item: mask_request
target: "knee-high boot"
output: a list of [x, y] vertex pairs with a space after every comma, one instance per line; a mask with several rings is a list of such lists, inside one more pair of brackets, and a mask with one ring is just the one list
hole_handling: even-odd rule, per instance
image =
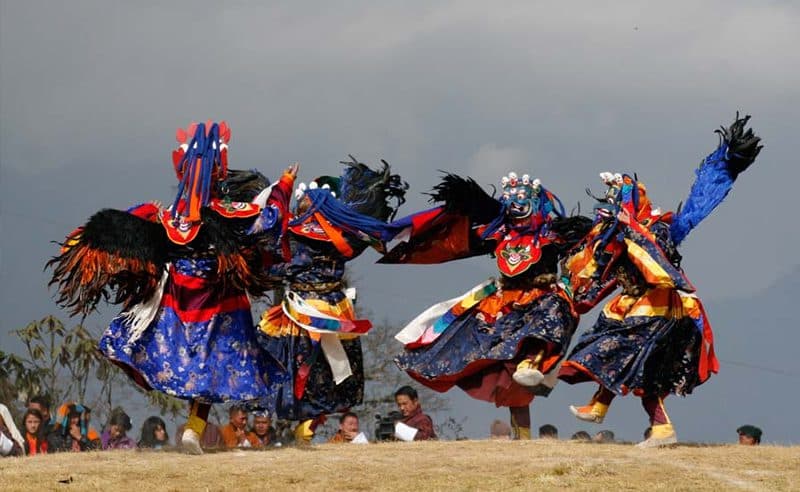
[[511, 424], [515, 440], [531, 440], [530, 423], [530, 410], [528, 405], [523, 407], [509, 407], [511, 419]]
[[184, 451], [191, 454], [204, 454], [199, 443], [205, 429], [211, 405], [206, 403], [202, 403], [196, 400], [191, 400], [190, 407], [189, 417], [181, 439], [181, 446]]
[[641, 398], [642, 405], [648, 414], [650, 422], [650, 436], [639, 444], [638, 447], [645, 448], [662, 446], [677, 443], [677, 436], [671, 421], [668, 416], [664, 405], [664, 398], [668, 395], [664, 394], [662, 395], [646, 395]]

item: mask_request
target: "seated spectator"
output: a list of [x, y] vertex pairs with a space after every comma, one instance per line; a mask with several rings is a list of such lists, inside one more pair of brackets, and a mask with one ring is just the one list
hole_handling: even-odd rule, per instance
[[255, 413], [253, 419], [253, 428], [252, 433], [256, 438], [258, 442], [256, 447], [263, 448], [273, 445], [276, 439], [275, 429], [272, 428], [270, 415], [266, 413]]
[[79, 404], [70, 402], [64, 404], [59, 408], [54, 429], [48, 437], [48, 452], [64, 452], [68, 451], [79, 452], [101, 449], [102, 444], [100, 436], [97, 431], [89, 426], [91, 410]]
[[142, 427], [140, 437], [138, 444], [138, 448], [159, 449], [169, 446], [169, 438], [166, 429], [165, 421], [157, 416], [151, 416], [145, 420]]
[[760, 428], [750, 425], [745, 425], [738, 428], [737, 431], [739, 437], [739, 441], [738, 441], [740, 445], [746, 445], [755, 446], [760, 444], [762, 435], [762, 431]]
[[539, 439], [558, 439], [558, 432], [556, 427], [550, 424], [545, 424], [539, 428]]
[[[395, 391], [395, 400], [399, 410], [404, 418], [395, 426], [396, 430], [395, 435], [402, 440], [416, 440], [414, 441], [435, 439], [436, 435], [433, 426], [432, 419], [427, 415], [423, 413], [417, 391], [413, 388], [409, 386], [404, 386]], [[414, 430], [412, 439], [405, 439], [405, 434], [399, 435], [397, 429], [400, 424], [410, 427]]]
[[27, 405], [27, 410], [35, 410], [39, 411], [43, 419], [39, 430], [42, 437], [46, 439], [53, 429], [55, 424], [55, 420], [53, 415], [51, 415], [51, 406], [49, 398], [43, 395], [36, 395], [28, 400]]
[[22, 421], [25, 432], [25, 454], [29, 456], [39, 454], [47, 454], [47, 443], [46, 439], [42, 434], [42, 428], [43, 418], [40, 412], [34, 409], [28, 409], [24, 415]]
[[[221, 436], [219, 427], [215, 424], [209, 421], [206, 426], [200, 438], [200, 445], [203, 450], [222, 448], [224, 444]], [[180, 443], [186, 424], [181, 424], [176, 431], [176, 443]]]
[[510, 425], [502, 420], [497, 419], [492, 422], [490, 429], [490, 439], [495, 440], [512, 440], [512, 430]]
[[352, 412], [347, 412], [340, 417], [338, 430], [329, 441], [329, 443], [350, 443], [359, 433], [359, 420], [357, 415]]
[[594, 435], [593, 441], [597, 443], [615, 443], [615, 436], [613, 432], [609, 430], [601, 430]]
[[248, 415], [243, 407], [234, 405], [229, 409], [229, 423], [220, 429], [220, 433], [225, 447], [229, 449], [257, 447], [259, 442], [254, 433], [247, 431]]
[[111, 415], [108, 428], [101, 437], [102, 449], [107, 450], [134, 449], [138, 446], [134, 440], [127, 436], [127, 432], [131, 430], [132, 424], [129, 416], [123, 411], [119, 410]]
[[571, 440], [578, 441], [592, 441], [591, 437], [588, 432], [584, 431], [577, 431], [571, 436]]
[[15, 456], [20, 456], [24, 455], [25, 440], [17, 428], [8, 409], [5, 405], [0, 404], [0, 457]]

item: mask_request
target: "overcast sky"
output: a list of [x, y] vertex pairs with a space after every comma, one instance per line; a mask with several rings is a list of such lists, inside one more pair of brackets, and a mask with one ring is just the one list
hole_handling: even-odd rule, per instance
[[[60, 239], [97, 209], [172, 198], [174, 129], [193, 120], [226, 119], [232, 129], [231, 167], [257, 167], [271, 177], [292, 161], [301, 162], [301, 179], [338, 172], [337, 162], [351, 153], [370, 163], [384, 157], [412, 186], [405, 213], [426, 206], [422, 193], [436, 183], [439, 169], [472, 176], [487, 186], [512, 169], [538, 177], [568, 205], [592, 205], [582, 190], [588, 186], [600, 191], [598, 171], [638, 172], [655, 203], [669, 209], [686, 196], [697, 164], [718, 143], [712, 130], [731, 121], [737, 109], [753, 115], [752, 124], [766, 144], [756, 166], [743, 175], [728, 200], [683, 244], [684, 267], [705, 300], [747, 299], [797, 267], [797, 126], [800, 109], [800, 8], [791, 2], [528, 2], [336, 2], [267, 4], [263, 2], [49, 2], [1, 0], [0, 5], [0, 301], [2, 349], [18, 349], [7, 332], [57, 310], [45, 286], [44, 261], [57, 250], [49, 241]], [[378, 317], [402, 324], [434, 302], [454, 296], [496, 272], [487, 258], [427, 268], [374, 265], [375, 253], [354, 261], [353, 272], [362, 293], [360, 302]], [[502, 414], [486, 404], [469, 406], [476, 436], [484, 432], [483, 421]], [[692, 438], [731, 440], [731, 430], [710, 422]], [[552, 398], [536, 402], [554, 415], [567, 410]], [[97, 327], [108, 322], [113, 309], [89, 319]], [[591, 387], [568, 388], [574, 398], [589, 397]], [[630, 430], [629, 439], [637, 438], [645, 419], [630, 410], [643, 423]], [[798, 371], [797, 361], [778, 361], [785, 370]]]

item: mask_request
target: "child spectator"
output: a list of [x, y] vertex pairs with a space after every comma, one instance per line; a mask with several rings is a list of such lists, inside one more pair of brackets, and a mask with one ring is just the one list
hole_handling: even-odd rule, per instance
[[43, 419], [42, 415], [38, 410], [32, 409], [28, 409], [24, 415], [22, 421], [25, 432], [25, 454], [30, 456], [38, 454], [47, 454], [47, 442], [42, 433], [42, 427]]
[[134, 449], [138, 446], [134, 440], [127, 436], [127, 432], [131, 430], [132, 424], [129, 416], [123, 411], [120, 410], [112, 414], [108, 428], [103, 434], [101, 439], [102, 443], [102, 449], [107, 450]]
[[20, 456], [24, 454], [24, 439], [15, 425], [9, 410], [5, 405], [0, 404], [0, 457], [15, 456]]
[[[395, 400], [399, 410], [402, 414], [404, 418], [398, 423], [412, 428], [416, 432], [413, 432], [413, 440], [425, 440], [436, 439], [436, 435], [433, 426], [432, 419], [427, 415], [423, 413], [417, 391], [413, 388], [409, 386], [404, 386], [395, 391]], [[396, 435], [403, 440], [407, 440], [398, 434], [396, 425]]]
[[27, 405], [27, 410], [35, 410], [39, 411], [42, 417], [42, 422], [39, 431], [41, 436], [46, 439], [53, 429], [55, 424], [55, 420], [53, 415], [51, 415], [51, 408], [50, 399], [43, 395], [36, 395], [28, 400]]
[[138, 444], [138, 448], [160, 449], [169, 446], [169, 437], [166, 430], [165, 422], [159, 416], [151, 416], [145, 420], [142, 427], [140, 437]]

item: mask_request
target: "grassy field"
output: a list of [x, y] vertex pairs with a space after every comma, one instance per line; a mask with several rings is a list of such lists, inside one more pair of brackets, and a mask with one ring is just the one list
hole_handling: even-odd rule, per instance
[[333, 491], [356, 490], [547, 490], [561, 488], [577, 490], [772, 490], [800, 490], [800, 447], [679, 446], [667, 449], [639, 450], [631, 446], [545, 441], [462, 441], [458, 442], [396, 443], [364, 445], [320, 445], [305, 449], [281, 449], [257, 452], [236, 451], [215, 453], [197, 457], [171, 452], [118, 451], [0, 459], [0, 490], [136, 490], [144, 492], [167, 490], [326, 490]]

